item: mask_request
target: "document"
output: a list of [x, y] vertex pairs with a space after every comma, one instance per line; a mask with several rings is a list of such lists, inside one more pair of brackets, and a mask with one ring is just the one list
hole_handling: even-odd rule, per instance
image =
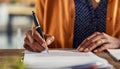
[[116, 60], [120, 62], [120, 49], [108, 49], [108, 51], [111, 55], [112, 57], [116, 59]]
[[74, 69], [79, 68], [87, 68], [93, 65], [97, 66], [98, 68], [111, 67], [112, 67], [106, 60], [97, 56], [91, 52], [86, 53], [75, 51], [77, 50], [49, 50], [49, 54], [45, 51], [41, 53], [28, 52], [27, 50], [25, 53], [24, 62], [26, 65], [27, 63], [29, 67], [33, 69], [66, 69], [70, 68]]

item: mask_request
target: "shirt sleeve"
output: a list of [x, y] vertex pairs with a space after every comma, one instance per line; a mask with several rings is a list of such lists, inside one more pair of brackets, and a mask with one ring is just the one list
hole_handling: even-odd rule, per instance
[[114, 37], [115, 35], [115, 37], [120, 39], [120, 18], [119, 20], [120, 16], [120, 2], [119, 0], [118, 7], [117, 17], [116, 20], [115, 31], [113, 35]]

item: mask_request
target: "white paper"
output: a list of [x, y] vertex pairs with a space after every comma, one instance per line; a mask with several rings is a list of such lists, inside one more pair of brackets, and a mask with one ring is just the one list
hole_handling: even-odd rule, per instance
[[108, 52], [118, 61], [120, 61], [120, 49], [108, 49]]
[[107, 61], [106, 60], [101, 58], [97, 56], [91, 52], [86, 53], [78, 52], [74, 50], [67, 50], [69, 51], [61, 50], [49, 50], [49, 54], [45, 52], [40, 53], [26, 52], [24, 60], [25, 63], [29, 65], [29, 67], [33, 68], [34, 69], [40, 68], [41, 69], [48, 69], [46, 68], [51, 69], [49, 68], [54, 69], [73, 68], [78, 67], [76, 68], [81, 67], [85, 67], [85, 66], [87, 67], [91, 65], [96, 65], [100, 68], [101, 67], [105, 67], [109, 65]]

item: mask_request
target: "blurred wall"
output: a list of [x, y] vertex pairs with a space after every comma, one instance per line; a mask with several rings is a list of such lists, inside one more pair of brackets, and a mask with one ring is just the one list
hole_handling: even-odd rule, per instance
[[30, 29], [31, 29], [31, 25], [33, 21], [31, 14], [33, 14], [30, 12], [34, 10], [34, 8], [35, 0], [0, 0], [0, 49], [4, 49], [8, 48], [6, 49], [15, 48], [21, 48], [23, 47], [23, 43], [25, 35], [25, 32]]

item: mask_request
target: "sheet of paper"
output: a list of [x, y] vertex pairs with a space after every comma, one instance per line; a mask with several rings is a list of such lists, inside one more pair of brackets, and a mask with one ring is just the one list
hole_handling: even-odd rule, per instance
[[74, 50], [65, 50], [67, 51], [63, 50], [49, 50], [49, 55], [48, 53], [44, 51], [45, 52], [40, 53], [26, 52], [24, 60], [24, 62], [30, 66], [30, 67], [36, 69], [34, 68], [38, 69], [37, 68], [45, 69], [50, 68], [54, 69], [55, 67], [55, 69], [58, 68], [56, 69], [63, 68], [71, 68], [75, 67], [73, 68], [78, 67], [87, 67], [91, 65], [96, 65], [100, 67], [105, 67], [109, 65], [107, 61], [106, 60], [101, 58], [97, 56], [91, 52], [86, 53], [78, 52]]
[[108, 52], [118, 61], [120, 61], [120, 49], [108, 49]]

